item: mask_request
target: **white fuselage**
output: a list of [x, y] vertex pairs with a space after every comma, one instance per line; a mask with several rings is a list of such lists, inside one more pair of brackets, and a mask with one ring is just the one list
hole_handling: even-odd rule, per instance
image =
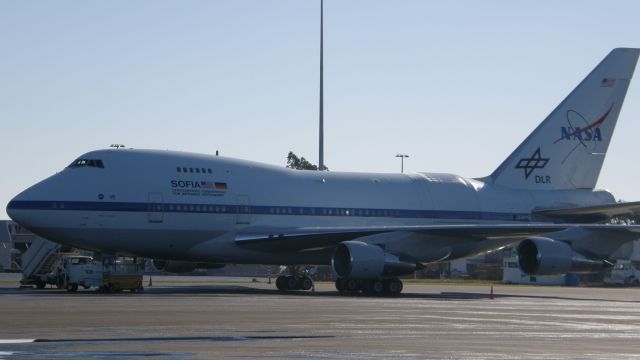
[[70, 167], [28, 189], [12, 200], [7, 209], [11, 217], [51, 240], [87, 249], [165, 259], [236, 263], [326, 263], [327, 258], [275, 252], [264, 253], [239, 247], [235, 242], [237, 234], [263, 229], [292, 229], [318, 227], [501, 223], [524, 223], [545, 221], [533, 217], [532, 211], [541, 208], [579, 207], [615, 203], [613, 196], [605, 191], [579, 190], [547, 191], [517, 190], [492, 185], [490, 180], [467, 179], [456, 175], [419, 173], [407, 174], [386, 174], [302, 171], [222, 157], [166, 151], [110, 149], [86, 153], [81, 159], [100, 160], [103, 167], [89, 166]]

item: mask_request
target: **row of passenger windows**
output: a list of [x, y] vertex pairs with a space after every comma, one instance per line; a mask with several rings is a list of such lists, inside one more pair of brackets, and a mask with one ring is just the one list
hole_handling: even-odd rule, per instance
[[[325, 208], [321, 209], [309, 208], [301, 208], [279, 207], [269, 207], [269, 214], [322, 215], [329, 216], [363, 216], [400, 217], [400, 211], [396, 210], [380, 210], [358, 209], [329, 209]], [[223, 213], [227, 212], [227, 206], [199, 205], [176, 205], [172, 204], [168, 205], [152, 204], [149, 211], [189, 212], [196, 212]], [[250, 213], [252, 209], [248, 206], [240, 206], [239, 208], [232, 206], [232, 211], [236, 210], [242, 213]]]
[[208, 212], [212, 213], [214, 212], [223, 213], [227, 212], [227, 206], [197, 205], [174, 205], [172, 204], [168, 205], [154, 204], [150, 206], [150, 211], [158, 211], [181, 212]]
[[397, 210], [381, 210], [359, 209], [329, 209], [325, 208], [319, 209], [311, 208], [305, 211], [305, 208], [295, 208], [275, 207], [268, 210], [272, 214], [293, 214], [306, 215], [349, 216], [379, 216], [390, 217], [392, 216], [399, 217], [401, 212]]
[[72, 168], [83, 167], [91, 167], [104, 168], [104, 165], [102, 160], [96, 159], [77, 159], [68, 166], [68, 167]]
[[212, 169], [210, 168], [202, 168], [184, 167], [176, 167], [177, 172], [180, 173], [195, 173], [212, 174]]

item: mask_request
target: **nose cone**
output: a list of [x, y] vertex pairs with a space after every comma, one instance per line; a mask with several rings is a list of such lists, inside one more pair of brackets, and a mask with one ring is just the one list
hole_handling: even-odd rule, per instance
[[50, 215], [47, 210], [51, 210], [59, 191], [55, 185], [58, 181], [55, 179], [59, 176], [54, 175], [29, 187], [16, 196], [7, 204], [6, 211], [11, 219], [29, 230], [33, 231], [50, 223]]
[[16, 221], [15, 218], [15, 211], [14, 211], [16, 206], [14, 202], [16, 198], [14, 198], [7, 204], [6, 208], [6, 212], [9, 217], [14, 221]]
[[30, 194], [30, 189], [28, 189], [16, 196], [8, 203], [6, 208], [6, 212], [11, 219], [17, 223], [25, 227], [29, 228], [29, 221], [30, 207], [31, 201], [28, 201]]

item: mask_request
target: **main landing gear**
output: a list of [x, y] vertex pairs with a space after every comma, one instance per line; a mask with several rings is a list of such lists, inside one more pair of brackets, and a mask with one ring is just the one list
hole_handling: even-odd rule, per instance
[[306, 274], [310, 271], [306, 268], [301, 266], [289, 266], [288, 269], [291, 275], [279, 275], [276, 280], [276, 286], [278, 290], [283, 291], [298, 290], [302, 290], [306, 291], [310, 290], [314, 287], [314, 283], [310, 276]]
[[397, 278], [375, 279], [360, 279], [338, 278], [335, 282], [336, 289], [342, 293], [357, 293], [361, 292], [366, 295], [399, 295], [403, 288], [403, 284], [401, 280]]

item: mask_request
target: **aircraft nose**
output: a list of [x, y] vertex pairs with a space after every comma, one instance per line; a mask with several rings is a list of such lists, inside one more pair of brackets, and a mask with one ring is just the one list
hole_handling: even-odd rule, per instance
[[11, 219], [15, 221], [14, 217], [15, 215], [15, 210], [14, 212], [15, 206], [14, 199], [10, 200], [6, 207], [6, 212], [7, 214]]
[[28, 195], [28, 189], [10, 200], [11, 201], [7, 204], [6, 211], [7, 215], [14, 221], [28, 228], [29, 201], [26, 200]]

